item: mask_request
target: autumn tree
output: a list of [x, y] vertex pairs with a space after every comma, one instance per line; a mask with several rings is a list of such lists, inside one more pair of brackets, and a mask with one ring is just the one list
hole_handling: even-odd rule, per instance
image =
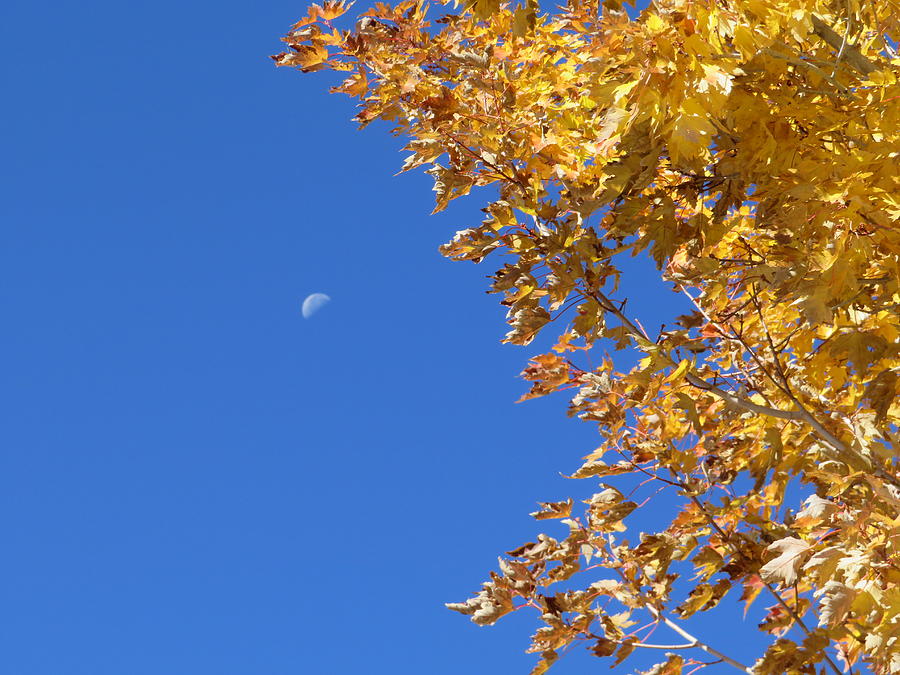
[[[404, 171], [425, 165], [434, 180], [438, 211], [476, 186], [497, 187], [480, 223], [458, 233], [442, 250], [450, 258], [475, 262], [500, 257], [491, 285], [508, 311], [508, 343], [526, 345], [548, 327], [562, 332], [551, 351], [534, 357], [522, 375], [532, 384], [526, 398], [569, 389], [571, 414], [598, 426], [600, 445], [582, 463], [560, 468], [600, 486], [589, 500], [543, 503], [535, 518], [558, 520], [551, 531], [509, 552], [475, 597], [449, 607], [488, 625], [511, 612], [535, 610], [542, 624], [531, 640], [541, 674], [571, 645], [584, 644], [598, 656], [620, 662], [636, 649], [658, 646], [647, 634], [660, 625], [682, 635], [652, 674], [674, 674], [714, 661], [759, 675], [851, 671], [900, 672], [900, 435], [900, 83], [898, 0], [658, 0], [639, 12], [617, 0], [573, 0], [547, 14], [532, 0], [522, 5], [475, 0], [456, 5], [405, 0], [395, 5], [376, 4], [350, 28], [342, 2], [313, 6], [284, 39], [290, 50], [273, 57], [280, 66], [341, 71], [343, 82], [333, 90], [359, 98], [358, 121], [388, 120], [408, 142]], [[770, 604], [760, 628], [773, 638], [755, 663], [737, 663], [724, 645], [689, 633], [683, 619], [714, 608], [729, 591], [748, 606], [761, 596]], [[621, 256], [651, 255], [665, 281], [693, 307], [652, 331], [629, 309]], [[655, 531], [636, 533], [629, 515], [651, 509], [661, 492], [671, 492], [674, 509], [650, 511], [641, 522], [656, 522]], [[637, 349], [634, 368], [617, 368], [607, 351]]]

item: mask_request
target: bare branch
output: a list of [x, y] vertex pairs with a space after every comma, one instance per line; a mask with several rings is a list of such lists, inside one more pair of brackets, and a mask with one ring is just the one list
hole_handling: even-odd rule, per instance
[[693, 647], [698, 648], [732, 666], [750, 675], [753, 673], [752, 669], [731, 658], [699, 640], [694, 636], [689, 633], [676, 623], [667, 618], [657, 609], [652, 604], [648, 603], [644, 607], [656, 618], [662, 621], [670, 628], [684, 638], [690, 641]]
[[681, 644], [673, 644], [669, 645], [661, 644], [651, 644], [638, 642], [636, 643], [631, 643], [633, 647], [640, 648], [667, 650], [678, 650], [696, 648], [699, 646], [696, 642], [692, 642]]
[[[670, 647], [660, 646], [647, 648], [676, 648], [681, 649], [698, 648], [743, 672], [753, 675], [753, 669], [726, 655], [700, 640], [664, 615], [651, 601], [638, 591], [638, 599], [644, 607], [656, 620], [665, 623], [668, 627], [688, 641], [686, 645]], [[610, 539], [608, 549], [611, 556], [616, 560], [621, 562], [615, 552]], [[620, 569], [616, 568], [616, 572], [626, 584], [630, 583]]]

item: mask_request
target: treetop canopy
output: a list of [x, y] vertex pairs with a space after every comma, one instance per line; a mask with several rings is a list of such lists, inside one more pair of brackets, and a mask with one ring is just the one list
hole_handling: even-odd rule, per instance
[[[408, 143], [403, 172], [423, 165], [433, 178], [437, 212], [476, 186], [497, 185], [482, 222], [455, 234], [442, 253], [460, 261], [503, 256], [490, 284], [508, 310], [508, 342], [525, 345], [551, 325], [561, 333], [553, 351], [534, 357], [524, 373], [534, 397], [569, 388], [574, 394], [569, 412], [598, 425], [602, 442], [572, 476], [609, 481], [577, 513], [572, 500], [543, 504], [535, 517], [562, 521], [563, 538], [544, 536], [509, 553], [475, 598], [451, 606], [484, 625], [525, 606], [538, 609], [544, 625], [532, 639], [542, 673], [570, 643], [586, 642], [597, 655], [623, 659], [646, 642], [632, 626], [639, 611], [682, 632], [681, 618], [713, 608], [732, 587], [740, 587], [747, 607], [762, 592], [774, 600], [760, 627], [775, 639], [753, 668], [754, 673], [813, 673], [819, 663], [837, 672], [864, 658], [877, 673], [900, 673], [900, 480], [897, 473], [900, 355], [900, 10], [897, 0], [658, 0], [632, 18], [619, 0], [570, 2], [547, 14], [530, 0], [523, 5], [471, 0], [460, 6], [407, 0], [366, 10], [353, 29], [343, 28], [344, 2], [315, 4], [284, 39], [290, 50], [273, 57], [280, 66], [340, 71], [345, 79], [334, 90], [358, 98], [360, 125], [386, 119]], [[695, 307], [653, 332], [628, 311], [619, 255], [650, 254], [666, 280]], [[658, 490], [672, 490], [682, 501], [677, 512], [656, 514], [658, 530], [635, 537], [626, 519]], [[585, 361], [589, 349], [640, 349], [642, 359], [630, 372], [618, 373], [609, 357]], [[792, 480], [804, 487], [806, 500], [791, 510], [782, 501]], [[674, 653], [653, 672], [678, 673], [692, 661]], [[748, 667], [690, 635], [692, 644], [749, 673]]]

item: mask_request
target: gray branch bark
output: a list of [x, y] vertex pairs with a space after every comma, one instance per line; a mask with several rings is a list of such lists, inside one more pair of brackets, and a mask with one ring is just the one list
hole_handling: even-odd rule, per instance
[[845, 44], [844, 39], [832, 29], [832, 28], [816, 15], [812, 15], [813, 31], [816, 35], [833, 48], [840, 51], [843, 45], [843, 59], [856, 70], [862, 74], [867, 75], [874, 71], [879, 70], [879, 68], [861, 53], [858, 50], [855, 46], [849, 44]]

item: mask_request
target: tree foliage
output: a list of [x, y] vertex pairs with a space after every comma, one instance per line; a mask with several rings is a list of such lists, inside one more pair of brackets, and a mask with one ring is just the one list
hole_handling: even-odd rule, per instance
[[[486, 625], [513, 611], [535, 609], [543, 623], [531, 640], [541, 674], [571, 645], [580, 643], [617, 664], [638, 648], [655, 646], [645, 632], [662, 623], [684, 637], [650, 673], [671, 675], [698, 663], [698, 648], [719, 661], [760, 675], [869, 667], [878, 673], [900, 672], [900, 435], [900, 82], [900, 4], [895, 0], [660, 0], [630, 15], [619, 0], [575, 0], [546, 14], [531, 0], [519, 6], [491, 0], [465, 0], [461, 6], [405, 0], [395, 5], [376, 4], [349, 31], [338, 26], [349, 6], [331, 1], [312, 8], [284, 39], [290, 50], [273, 57], [280, 66], [341, 71], [346, 79], [335, 90], [360, 99], [359, 123], [388, 119], [409, 142], [404, 171], [424, 165], [433, 178], [438, 211], [476, 186], [497, 186], [482, 223], [458, 233], [442, 250], [449, 258], [479, 262], [490, 254], [504, 257], [490, 285], [508, 311], [508, 342], [525, 346], [548, 327], [562, 332], [551, 352], [533, 357], [522, 375], [532, 384], [524, 399], [570, 389], [570, 413], [599, 426], [600, 443], [571, 477], [603, 482], [595, 494], [576, 507], [574, 500], [542, 504], [535, 518], [559, 520], [558, 531], [509, 551], [475, 597], [449, 606]], [[682, 619], [713, 608], [732, 590], [748, 608], [759, 595], [771, 603], [760, 626], [773, 640], [755, 664], [740, 664], [685, 630]], [[621, 255], [650, 254], [665, 280], [694, 307], [655, 331], [647, 330], [627, 306]], [[619, 373], [610, 357], [589, 355], [626, 347], [640, 351], [635, 367]], [[675, 509], [650, 511], [660, 491], [670, 491]], [[656, 530], [637, 534], [628, 523], [636, 511]]]

